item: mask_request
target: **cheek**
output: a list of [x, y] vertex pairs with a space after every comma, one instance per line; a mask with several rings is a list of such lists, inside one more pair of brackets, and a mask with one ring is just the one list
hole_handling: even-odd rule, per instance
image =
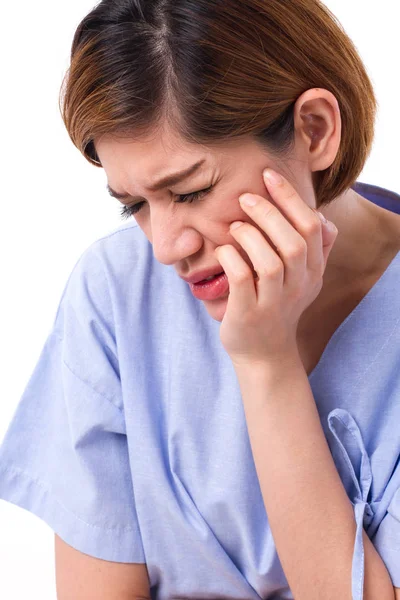
[[237, 196], [226, 199], [222, 202], [216, 204], [213, 217], [225, 230], [229, 234], [229, 226], [235, 221], [251, 222], [251, 219], [241, 207], [238, 198], [240, 194]]
[[233, 246], [244, 256], [244, 251], [236, 239], [230, 234], [230, 225], [235, 221], [240, 221], [249, 223], [255, 225], [248, 215], [243, 211], [237, 198], [231, 197], [227, 199], [225, 197], [223, 202], [217, 203], [213, 207], [209, 214], [205, 226], [209, 236], [216, 245], [220, 245], [229, 244]]

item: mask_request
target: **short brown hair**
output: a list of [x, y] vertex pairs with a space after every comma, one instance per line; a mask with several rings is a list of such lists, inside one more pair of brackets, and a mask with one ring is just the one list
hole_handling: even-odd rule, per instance
[[315, 87], [329, 90], [338, 99], [342, 122], [342, 137], [339, 151], [331, 167], [317, 174], [314, 182], [317, 205], [328, 204], [352, 185], [362, 170], [372, 148], [377, 102], [371, 82], [355, 47], [334, 15], [319, 0], [177, 0], [102, 0], [79, 24], [73, 39], [70, 65], [61, 87], [60, 107], [65, 125], [74, 144], [93, 165], [101, 166], [93, 140], [104, 134], [135, 136], [148, 133], [167, 120], [184, 140], [210, 146], [244, 136], [251, 136], [273, 155], [283, 159], [293, 147], [294, 135], [293, 107], [298, 97], [307, 90]]

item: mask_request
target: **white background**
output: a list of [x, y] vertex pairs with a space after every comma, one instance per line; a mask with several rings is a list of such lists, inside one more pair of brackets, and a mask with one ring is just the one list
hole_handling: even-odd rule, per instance
[[[64, 127], [58, 108], [58, 95], [63, 76], [68, 66], [70, 48], [74, 32], [80, 21], [95, 4], [93, 0], [43, 0], [37, 1], [6, 2], [2, 10], [2, 34], [0, 41], [2, 141], [1, 166], [2, 193], [1, 252], [1, 267], [3, 282], [0, 317], [3, 343], [2, 370], [2, 395], [0, 407], [0, 441], [4, 435], [52, 325], [63, 289], [71, 270], [82, 253], [91, 243], [121, 224], [118, 202], [105, 191], [106, 178], [103, 170], [90, 165], [73, 145]], [[374, 148], [359, 180], [400, 192], [398, 143], [400, 132], [398, 112], [400, 89], [397, 67], [399, 62], [398, 25], [395, 0], [380, 0], [379, 4], [362, 0], [326, 0], [326, 4], [339, 19], [359, 50], [376, 90], [379, 107]], [[0, 500], [0, 597], [9, 600], [55, 600], [54, 549], [54, 532], [42, 521], [25, 510]]]

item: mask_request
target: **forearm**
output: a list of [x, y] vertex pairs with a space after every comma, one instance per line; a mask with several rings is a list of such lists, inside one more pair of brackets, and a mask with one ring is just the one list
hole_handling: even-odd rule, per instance
[[[356, 530], [354, 511], [335, 466], [320, 421], [319, 416], [305, 370], [299, 357], [295, 356], [290, 361], [272, 366], [260, 366], [236, 372], [241, 390], [252, 451], [265, 507], [279, 557], [289, 585], [296, 600], [351, 600], [351, 572]], [[394, 600], [393, 586], [385, 565], [364, 530], [363, 533], [365, 560], [364, 600]]]

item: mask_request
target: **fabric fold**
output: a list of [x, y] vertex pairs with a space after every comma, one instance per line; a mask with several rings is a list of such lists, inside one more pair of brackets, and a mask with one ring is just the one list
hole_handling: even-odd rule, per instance
[[370, 460], [366, 451], [360, 430], [352, 415], [346, 410], [337, 408], [331, 411], [328, 416], [328, 424], [336, 443], [336, 450], [331, 448], [333, 457], [337, 468], [353, 506], [357, 528], [356, 533], [352, 564], [352, 600], [363, 600], [364, 576], [364, 559], [363, 528], [368, 526], [372, 521], [374, 514], [368, 500], [372, 482], [372, 472]]

